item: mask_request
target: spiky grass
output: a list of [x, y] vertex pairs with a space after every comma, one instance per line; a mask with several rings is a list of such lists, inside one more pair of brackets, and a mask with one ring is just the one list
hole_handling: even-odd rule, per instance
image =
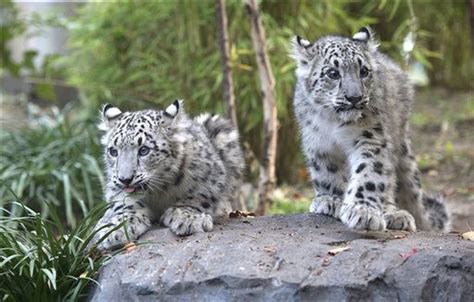
[[[0, 218], [0, 300], [5, 301], [77, 301], [85, 298], [89, 287], [94, 281], [99, 269], [113, 254], [100, 254], [96, 252], [94, 246], [91, 250], [88, 246], [94, 236], [100, 229], [94, 230], [95, 225], [108, 207], [104, 204], [96, 205], [77, 226], [68, 231], [64, 227], [57, 214], [56, 208], [52, 204], [48, 204], [51, 219], [42, 218], [41, 215], [20, 203], [16, 202], [15, 206], [23, 208], [24, 215], [20, 217], [12, 217], [11, 213], [7, 213]], [[120, 225], [111, 229], [97, 244], [103, 240], [112, 232], [123, 225]], [[9, 211], [4, 208], [0, 208], [2, 212]], [[114, 254], [122, 251], [118, 250]]]
[[[42, 200], [47, 200], [60, 208], [58, 214], [61, 220], [68, 226], [75, 227], [77, 220], [86, 215], [96, 202], [101, 200], [102, 196], [101, 186], [104, 182], [102, 171], [99, 160], [100, 150], [94, 121], [90, 119], [78, 118], [76, 114], [70, 114], [73, 108], [67, 108], [62, 111], [55, 112], [47, 125], [39, 123], [14, 130], [6, 129], [0, 129], [0, 179], [5, 182], [20, 199], [30, 208], [41, 213], [43, 218], [50, 218], [49, 207], [44, 204]], [[5, 186], [0, 186], [0, 207], [8, 209], [12, 216], [20, 216], [23, 209], [11, 202], [17, 200]]]

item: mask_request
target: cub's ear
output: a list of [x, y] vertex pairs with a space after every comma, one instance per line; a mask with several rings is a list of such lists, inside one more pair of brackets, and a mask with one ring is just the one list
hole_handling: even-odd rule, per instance
[[374, 51], [378, 48], [378, 44], [374, 39], [374, 34], [370, 27], [366, 26], [361, 28], [358, 32], [353, 35], [352, 40], [358, 42], [365, 43], [368, 47], [370, 51]]
[[102, 112], [104, 119], [111, 120], [118, 118], [122, 113], [122, 111], [118, 108], [110, 104], [105, 104], [103, 107]]
[[164, 110], [164, 116], [175, 119], [173, 118], [177, 117], [183, 110], [183, 101], [181, 100], [176, 99], [175, 101]]
[[122, 114], [122, 111], [118, 108], [110, 104], [105, 104], [102, 108], [101, 118], [102, 122], [99, 125], [99, 129], [105, 131], [106, 131], [112, 127], [113, 125], [118, 119]]
[[304, 39], [299, 36], [295, 36], [291, 39], [291, 43], [292, 49], [290, 55], [297, 63], [297, 74], [304, 73], [305, 70], [309, 70], [309, 66], [311, 61], [315, 58], [317, 49], [316, 45], [308, 40]]

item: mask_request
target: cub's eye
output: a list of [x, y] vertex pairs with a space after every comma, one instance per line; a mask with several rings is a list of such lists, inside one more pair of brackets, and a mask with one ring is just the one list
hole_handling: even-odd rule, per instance
[[116, 157], [118, 156], [118, 150], [113, 147], [109, 147], [108, 149], [108, 153], [111, 155], [109, 156]]
[[360, 77], [363, 78], [367, 77], [369, 73], [369, 71], [367, 67], [363, 66], [360, 70]]
[[144, 156], [148, 154], [150, 152], [150, 148], [145, 146], [143, 146], [138, 150], [138, 154], [141, 156]]
[[328, 77], [334, 80], [336, 80], [340, 78], [340, 74], [338, 70], [334, 69], [329, 69], [326, 74], [327, 74]]

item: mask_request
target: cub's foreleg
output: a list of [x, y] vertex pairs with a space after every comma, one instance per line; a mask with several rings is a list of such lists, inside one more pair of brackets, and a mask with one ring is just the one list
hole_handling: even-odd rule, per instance
[[339, 218], [340, 210], [342, 204], [342, 200], [347, 182], [345, 175], [345, 164], [341, 157], [339, 157], [332, 153], [320, 151], [316, 151], [308, 156], [308, 167], [311, 177], [312, 183], [315, 193], [314, 198], [310, 207], [310, 212], [327, 215]]
[[[128, 196], [119, 201], [112, 202], [110, 207], [98, 223], [95, 229], [99, 230], [92, 241], [93, 245], [103, 239], [96, 247], [100, 250], [109, 250], [118, 247], [136, 239], [151, 227], [151, 212], [144, 202], [142, 198]], [[114, 228], [123, 223], [124, 224], [115, 230], [104, 239], [104, 236]]]

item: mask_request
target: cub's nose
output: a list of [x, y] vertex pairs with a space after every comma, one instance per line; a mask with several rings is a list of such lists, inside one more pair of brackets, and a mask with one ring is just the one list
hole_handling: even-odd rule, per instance
[[361, 101], [362, 100], [362, 96], [345, 96], [345, 97], [351, 104], [355, 105]]
[[121, 183], [125, 185], [129, 185], [132, 181], [133, 180], [133, 176], [129, 177], [131, 178], [118, 178]]

